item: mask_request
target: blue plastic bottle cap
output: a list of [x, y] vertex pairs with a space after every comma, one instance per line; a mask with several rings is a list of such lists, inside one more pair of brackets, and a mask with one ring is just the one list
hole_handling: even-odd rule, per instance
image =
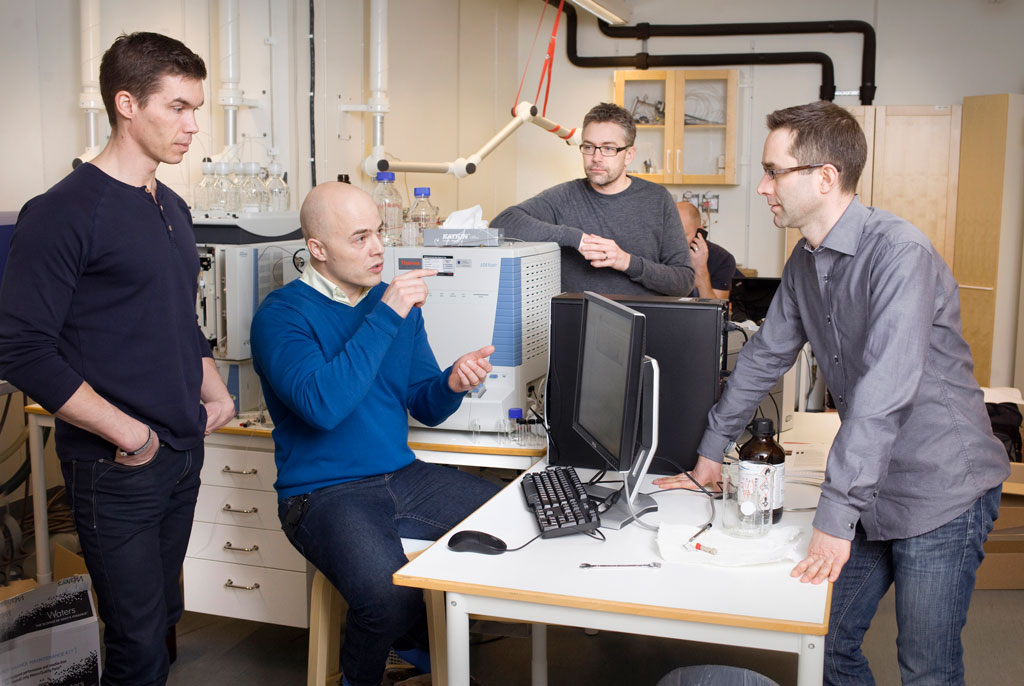
[[518, 419], [523, 418], [523, 410], [520, 408], [510, 408], [508, 412], [509, 419]]
[[414, 197], [430, 197], [431, 193], [429, 187], [418, 187], [414, 189]]
[[394, 181], [395, 177], [394, 172], [389, 172], [383, 171], [377, 173], [376, 180], [379, 181]]

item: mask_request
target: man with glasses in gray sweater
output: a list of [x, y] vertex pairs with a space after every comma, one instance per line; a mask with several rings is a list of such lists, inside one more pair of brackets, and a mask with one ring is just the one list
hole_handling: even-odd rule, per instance
[[673, 198], [662, 186], [627, 175], [625, 170], [635, 156], [635, 124], [629, 112], [615, 104], [599, 103], [584, 117], [581, 147], [585, 177], [557, 185], [522, 203], [508, 208], [495, 217], [490, 225], [504, 229], [507, 236], [524, 240], [557, 242], [562, 248], [561, 287], [566, 293], [587, 290], [605, 294], [686, 295], [693, 290], [694, 272], [680, 219]]

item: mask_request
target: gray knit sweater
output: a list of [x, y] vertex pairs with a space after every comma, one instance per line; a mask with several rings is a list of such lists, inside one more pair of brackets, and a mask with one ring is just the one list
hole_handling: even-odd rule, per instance
[[[558, 243], [562, 248], [561, 280], [563, 292], [593, 291], [604, 294], [633, 294], [686, 296], [693, 288], [694, 274], [680, 218], [671, 196], [662, 186], [630, 176], [631, 185], [619, 194], [607, 195], [594, 191], [586, 179], [578, 179], [555, 186], [518, 205], [507, 208], [493, 219], [491, 226], [504, 228], [506, 236], [528, 241], [549, 241]], [[591, 266], [578, 251], [584, 233], [595, 234], [615, 241], [620, 248], [631, 255], [630, 265], [625, 272]]]

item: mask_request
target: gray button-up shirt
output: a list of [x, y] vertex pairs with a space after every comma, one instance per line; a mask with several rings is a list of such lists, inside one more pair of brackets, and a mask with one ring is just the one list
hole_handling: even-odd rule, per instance
[[700, 454], [719, 461], [728, 443], [740, 434], [763, 396], [793, 364], [803, 343], [809, 340], [841, 417], [841, 427], [831, 448], [814, 527], [831, 535], [852, 540], [858, 519], [871, 540], [902, 539], [931, 531], [961, 514], [979, 497], [1009, 476], [1009, 463], [1004, 448], [993, 435], [981, 392], [974, 378], [971, 351], [962, 336], [958, 284], [927, 238], [908, 222], [886, 211], [865, 207], [855, 198], [816, 250], [801, 239], [789, 259], [764, 324], [742, 349], [722, 396], [709, 415], [709, 425], [699, 448]]

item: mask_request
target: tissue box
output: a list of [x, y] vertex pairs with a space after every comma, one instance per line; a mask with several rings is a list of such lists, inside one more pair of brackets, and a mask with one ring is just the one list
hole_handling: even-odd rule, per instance
[[423, 237], [424, 246], [447, 247], [497, 247], [501, 245], [503, 236], [500, 228], [448, 228], [443, 227], [436, 229], [425, 229]]

